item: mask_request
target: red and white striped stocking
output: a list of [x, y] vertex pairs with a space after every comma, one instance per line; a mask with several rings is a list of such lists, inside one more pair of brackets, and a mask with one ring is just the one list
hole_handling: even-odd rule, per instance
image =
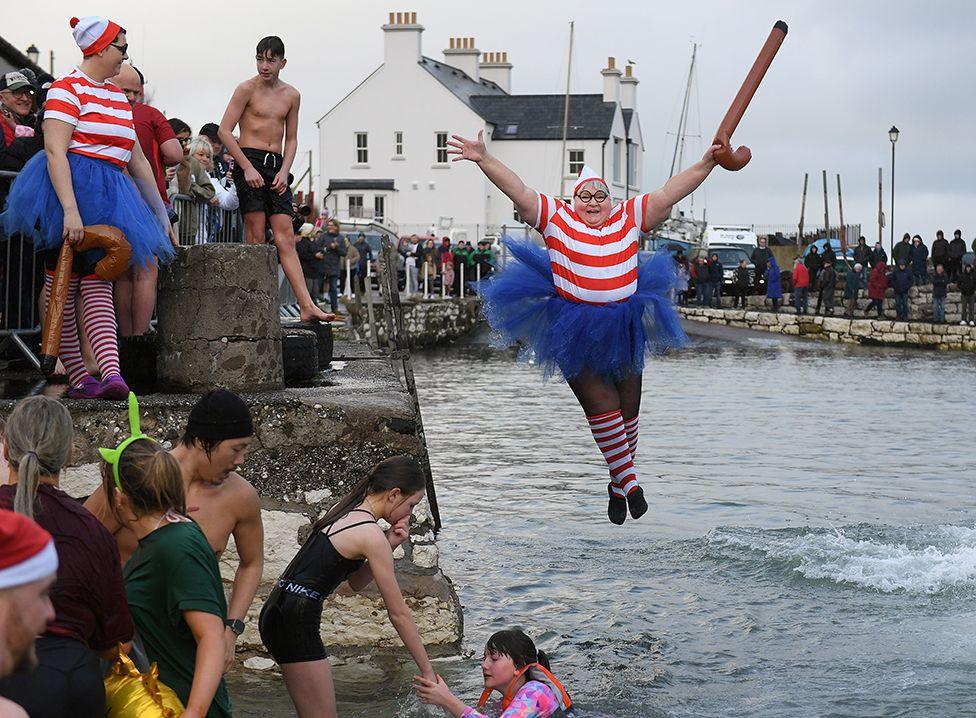
[[[68, 379], [71, 386], [78, 386], [82, 381], [90, 376], [85, 366], [80, 346], [75, 306], [79, 285], [78, 275], [72, 275], [69, 281], [69, 285], [64, 309], [59, 356], [68, 374]], [[53, 283], [54, 271], [45, 270], [44, 302], [45, 316]]]
[[99, 367], [103, 382], [112, 377], [121, 375], [118, 344], [117, 320], [113, 300], [112, 283], [91, 275], [81, 279], [80, 288], [83, 306], [82, 317], [84, 328]]
[[591, 432], [608, 465], [614, 495], [622, 498], [637, 488], [638, 484], [626, 431], [620, 410], [608, 412], [587, 417]]

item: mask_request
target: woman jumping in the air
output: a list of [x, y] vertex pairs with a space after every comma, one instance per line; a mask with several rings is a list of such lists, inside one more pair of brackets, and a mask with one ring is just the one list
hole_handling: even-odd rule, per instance
[[487, 152], [481, 131], [475, 141], [454, 135], [449, 150], [455, 160], [471, 160], [514, 204], [521, 218], [544, 236], [546, 250], [526, 242], [507, 242], [515, 260], [481, 289], [485, 315], [494, 329], [510, 342], [518, 342], [531, 349], [547, 376], [559, 371], [571, 387], [585, 413], [593, 435], [610, 469], [608, 517], [615, 525], [624, 523], [628, 509], [635, 520], [645, 513], [648, 505], [638, 484], [633, 461], [637, 445], [642, 370], [646, 351], [661, 351], [684, 344], [685, 338], [670, 295], [677, 279], [672, 258], [661, 252], [638, 268], [638, 237], [668, 217], [673, 205], [698, 188], [715, 166], [714, 152], [722, 146], [714, 143], [699, 162], [668, 180], [660, 190], [613, 205], [608, 183], [588, 167], [584, 167], [574, 188], [572, 205], [527, 187], [513, 171]]

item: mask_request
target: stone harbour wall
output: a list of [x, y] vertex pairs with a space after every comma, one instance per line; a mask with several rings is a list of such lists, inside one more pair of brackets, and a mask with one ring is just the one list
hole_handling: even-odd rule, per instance
[[[378, 461], [397, 454], [423, 455], [426, 449], [416, 436], [416, 418], [410, 398], [403, 388], [389, 359], [376, 355], [361, 344], [336, 341], [333, 366], [342, 367], [324, 375], [323, 386], [258, 393], [241, 393], [254, 415], [255, 440], [240, 474], [258, 490], [263, 508], [265, 562], [261, 585], [246, 620], [246, 630], [237, 646], [247, 655], [264, 655], [256, 624], [259, 612], [273, 585], [309, 533], [310, 523], [320, 516]], [[431, 655], [450, 655], [459, 652], [463, 626], [461, 607], [451, 581], [440, 571], [430, 509], [426, 499], [415, 509], [409, 540], [395, 552], [398, 580]], [[379, 593], [372, 587], [361, 593], [350, 593], [346, 587], [326, 603], [321, 630], [323, 640], [334, 656], [361, 656], [405, 651], [389, 620]], [[129, 432], [124, 402], [64, 400], [74, 418], [75, 436], [74, 464], [63, 473], [61, 487], [75, 498], [86, 498], [100, 483], [97, 447], [117, 445]], [[177, 443], [196, 395], [156, 394], [140, 397], [143, 431], [162, 442]], [[232, 541], [219, 561], [228, 594], [238, 560]], [[15, 402], [0, 402], [0, 422], [8, 414]]]
[[976, 351], [976, 327], [913, 321], [905, 322], [888, 320], [828, 317], [809, 314], [798, 316], [790, 310], [778, 313], [748, 309], [717, 309], [690, 307], [678, 307], [679, 313], [686, 319], [693, 321], [852, 344], [954, 350]]
[[[481, 313], [481, 299], [475, 295], [471, 297], [423, 300], [412, 298], [403, 300], [404, 327], [410, 347], [415, 348], [431, 347], [453, 341], [465, 335], [478, 326], [483, 319]], [[381, 303], [374, 302], [374, 314], [381, 346], [386, 344], [386, 324]], [[359, 312], [353, 313], [353, 320], [358, 330], [365, 336], [370, 336], [368, 317], [365, 307]]]

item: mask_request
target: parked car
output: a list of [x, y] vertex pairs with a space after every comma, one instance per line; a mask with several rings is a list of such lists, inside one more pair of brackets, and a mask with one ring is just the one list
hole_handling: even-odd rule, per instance
[[[696, 264], [700, 255], [709, 258], [715, 253], [723, 266], [723, 294], [729, 294], [734, 283], [735, 271], [742, 259], [746, 260], [749, 273], [751, 293], [754, 282], [755, 268], [751, 260], [749, 251], [741, 245], [729, 245], [713, 244], [707, 248], [694, 248], [689, 258], [692, 264]], [[694, 282], [690, 282], [690, 289], [694, 287]]]

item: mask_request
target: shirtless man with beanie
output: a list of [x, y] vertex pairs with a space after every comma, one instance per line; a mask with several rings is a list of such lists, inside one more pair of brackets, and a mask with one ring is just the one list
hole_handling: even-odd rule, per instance
[[[239, 558], [228, 608], [225, 635], [225, 670], [233, 662], [236, 640], [244, 629], [243, 621], [256, 593], [263, 571], [264, 550], [260, 500], [254, 488], [237, 472], [253, 439], [253, 425], [249, 407], [235, 394], [222, 388], [209, 392], [199, 399], [191, 411], [181, 442], [170, 451], [181, 466], [186, 492], [186, 504], [191, 517], [201, 528], [218, 558], [224, 552], [232, 535]], [[107, 505], [103, 490], [99, 487], [84, 504], [117, 538], [123, 565], [139, 544], [134, 533], [119, 523]]]
[[[332, 321], [335, 317], [322, 311], [314, 302], [307, 289], [296, 249], [296, 241], [292, 225], [292, 197], [289, 185], [289, 174], [297, 149], [297, 130], [300, 95], [297, 89], [279, 80], [279, 74], [286, 64], [284, 45], [280, 37], [270, 36], [262, 39], [255, 48], [258, 74], [237, 86], [221, 120], [218, 137], [235, 160], [233, 176], [246, 226], [246, 242], [253, 244], [264, 244], [266, 221], [270, 224], [281, 265], [298, 301], [302, 321]], [[234, 128], [240, 126], [240, 141], [233, 136]], [[282, 138], [284, 134], [284, 150], [282, 154]]]

